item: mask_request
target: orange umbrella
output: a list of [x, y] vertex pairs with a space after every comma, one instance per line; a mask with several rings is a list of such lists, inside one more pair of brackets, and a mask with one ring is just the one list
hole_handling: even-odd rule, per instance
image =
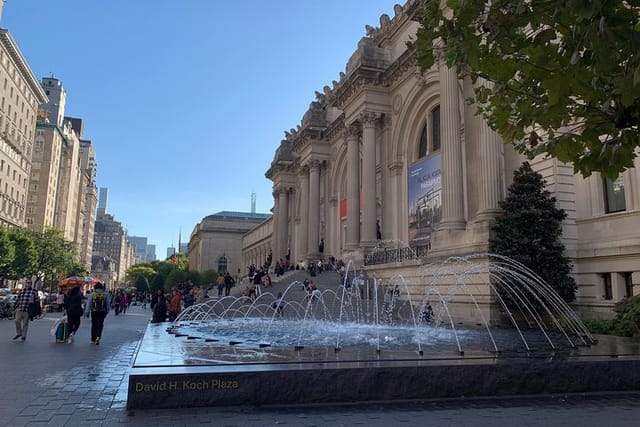
[[60, 281], [58, 285], [58, 287], [64, 288], [81, 286], [85, 284], [87, 282], [86, 281], [85, 277], [77, 276], [71, 276]]

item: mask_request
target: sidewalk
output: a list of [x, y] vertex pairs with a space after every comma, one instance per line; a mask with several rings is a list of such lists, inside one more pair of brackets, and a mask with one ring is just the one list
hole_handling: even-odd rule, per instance
[[202, 425], [225, 426], [266, 426], [273, 425], [306, 426], [429, 426], [573, 426], [585, 427], [620, 426], [636, 426], [640, 417], [640, 390], [634, 392], [563, 396], [530, 396], [510, 398], [462, 399], [402, 403], [398, 402], [335, 406], [272, 407], [192, 408], [129, 412], [125, 411], [129, 367], [138, 343], [148, 323], [150, 312], [134, 305], [126, 315], [115, 316], [111, 312], [105, 322], [105, 329], [100, 347], [89, 344], [89, 319], [84, 319], [74, 344], [56, 344], [49, 332], [58, 315], [50, 312], [45, 318], [31, 322], [27, 342], [11, 342], [15, 330], [13, 321], [0, 318], [0, 377], [3, 385], [0, 389], [0, 426], [185, 426]]

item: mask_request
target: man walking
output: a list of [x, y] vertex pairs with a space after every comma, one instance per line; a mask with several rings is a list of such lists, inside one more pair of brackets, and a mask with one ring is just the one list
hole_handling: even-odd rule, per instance
[[104, 324], [104, 320], [109, 311], [111, 304], [110, 294], [106, 293], [103, 284], [99, 283], [94, 286], [94, 291], [89, 295], [85, 305], [85, 311], [84, 313], [87, 318], [91, 315], [91, 343], [99, 346]]
[[16, 328], [16, 334], [13, 339], [15, 341], [19, 340], [24, 342], [26, 339], [30, 318], [29, 313], [29, 304], [36, 304], [39, 308], [40, 302], [38, 293], [32, 286], [32, 282], [27, 282], [26, 288], [22, 289], [17, 296], [15, 304], [16, 306], [15, 322]]

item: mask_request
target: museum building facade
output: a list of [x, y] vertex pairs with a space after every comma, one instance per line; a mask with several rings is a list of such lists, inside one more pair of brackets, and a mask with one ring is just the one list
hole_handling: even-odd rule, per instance
[[[289, 258], [292, 263], [304, 264], [331, 256], [346, 261], [382, 280], [400, 275], [419, 293], [427, 278], [424, 266], [451, 257], [487, 252], [491, 222], [500, 211], [499, 204], [524, 158], [496, 134], [465, 100], [474, 92], [470, 80], [460, 80], [454, 70], [441, 63], [422, 73], [417, 65], [415, 53], [409, 46], [418, 29], [422, 0], [412, 0], [394, 7], [394, 16], [381, 15], [379, 27], [366, 26], [366, 32], [338, 79], [318, 93], [297, 127], [286, 132], [265, 175], [273, 182], [274, 205], [270, 240], [259, 239], [276, 260]], [[640, 188], [637, 166], [623, 173], [615, 182], [594, 174], [587, 178], [574, 174], [572, 166], [550, 158], [533, 158], [531, 166], [545, 178], [547, 189], [569, 216], [563, 223], [563, 240], [578, 286], [576, 306], [587, 317], [611, 317], [613, 304], [625, 297], [640, 293]], [[493, 294], [487, 286], [475, 296], [480, 302], [490, 303]], [[464, 295], [458, 295], [460, 304], [472, 304]], [[473, 278], [479, 287], [487, 278]], [[500, 314], [487, 310], [491, 319]], [[383, 251], [385, 259], [375, 256]]]

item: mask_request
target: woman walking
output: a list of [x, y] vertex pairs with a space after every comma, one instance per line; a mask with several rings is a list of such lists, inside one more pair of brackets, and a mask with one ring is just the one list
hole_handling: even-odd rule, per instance
[[81, 319], [83, 314], [82, 297], [79, 287], [73, 287], [68, 290], [64, 297], [64, 307], [66, 311], [69, 330], [69, 336], [66, 343], [72, 343], [74, 339], [74, 335], [80, 327]]

